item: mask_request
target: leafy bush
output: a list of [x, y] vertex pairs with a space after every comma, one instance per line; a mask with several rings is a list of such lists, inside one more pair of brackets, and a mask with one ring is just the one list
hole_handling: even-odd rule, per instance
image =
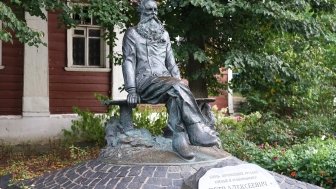
[[88, 149], [84, 149], [74, 146], [75, 145], [71, 145], [69, 148], [69, 150], [70, 158], [74, 160], [79, 159], [83, 159], [89, 155], [88, 151], [86, 150]]
[[228, 117], [222, 112], [218, 111], [214, 111], [216, 119], [216, 130], [220, 133], [220, 137], [222, 144], [223, 149], [229, 152], [243, 160], [250, 159], [248, 151], [258, 147], [254, 143], [247, 140], [248, 133], [246, 132], [246, 128], [257, 123], [261, 119], [261, 114], [257, 112], [258, 113], [251, 114], [247, 116], [242, 115], [234, 117]]
[[[286, 145], [290, 144], [294, 140], [293, 131], [290, 129], [288, 124], [282, 120], [275, 117], [271, 115], [266, 114], [262, 116], [259, 112], [248, 115], [242, 115], [235, 118], [222, 116], [217, 116], [221, 114], [216, 113], [217, 123], [217, 127], [220, 131], [227, 132], [231, 132], [231, 134], [238, 134], [246, 140], [251, 141], [258, 145], [260, 144], [267, 143], [278, 145]], [[225, 134], [225, 137], [228, 137], [227, 134]]]
[[110, 116], [107, 114], [95, 114], [87, 110], [81, 110], [78, 108], [73, 108], [73, 111], [78, 114], [79, 118], [80, 119], [72, 120], [72, 124], [70, 130], [63, 130], [64, 138], [65, 136], [65, 141], [70, 144], [73, 144], [79, 142], [90, 142], [95, 143], [100, 146], [101, 146], [105, 145], [105, 141], [104, 137], [105, 135], [105, 131], [104, 124], [107, 119]]
[[144, 128], [154, 135], [159, 135], [163, 134], [163, 130], [167, 125], [167, 117], [168, 117], [166, 112], [165, 109], [158, 109], [155, 111], [151, 108], [148, 106], [143, 107], [145, 108], [141, 108], [137, 107], [135, 112], [133, 114], [133, 122], [136, 127], [140, 128]]
[[328, 188], [332, 188], [336, 187], [336, 139], [331, 139], [323, 140], [320, 138], [313, 138], [308, 140], [302, 144], [297, 144], [288, 149], [279, 147], [275, 148], [270, 146], [262, 148], [258, 150], [254, 150], [252, 154], [249, 156], [251, 161], [264, 167], [267, 169], [282, 173], [294, 178], [314, 184], [316, 184]]
[[215, 114], [218, 121], [216, 126], [220, 134], [222, 145], [225, 150], [241, 159], [258, 164], [265, 168], [297, 179], [328, 188], [332, 188], [336, 187], [336, 142], [335, 138], [336, 124], [336, 116], [328, 115], [313, 115], [307, 114], [305, 118], [298, 119], [278, 118], [271, 114], [265, 114], [255, 113], [246, 116], [242, 115], [238, 117], [226, 117], [217, 111]]
[[310, 137], [318, 136], [320, 137], [324, 136], [328, 137], [335, 136], [336, 132], [336, 116], [330, 115], [308, 115], [310, 116], [306, 116], [299, 119], [295, 119], [291, 120], [289, 124], [290, 124], [295, 134], [295, 136], [298, 140], [303, 139]]
[[238, 74], [233, 79], [231, 85], [234, 90], [241, 93], [246, 98], [247, 102], [244, 108], [245, 113], [250, 113], [255, 111], [266, 112], [273, 112], [277, 113], [281, 116], [287, 115], [292, 116], [301, 115], [307, 112], [314, 113], [326, 113], [332, 111], [332, 101], [336, 92], [336, 87], [335, 83], [336, 77], [336, 71], [334, 68], [335, 52], [335, 44], [326, 43], [322, 40], [316, 41], [307, 41], [305, 37], [286, 33], [280, 36], [272, 35], [263, 43], [262, 51], [267, 52], [262, 56], [252, 53], [243, 52], [230, 54], [225, 62], [228, 67], [233, 68]]
[[289, 125], [283, 120], [271, 115], [272, 114], [264, 114], [259, 121], [253, 124], [249, 124], [245, 129], [246, 134], [247, 133], [246, 139], [253, 142], [258, 145], [262, 144], [267, 143], [274, 145], [288, 145], [293, 143], [294, 139], [293, 131], [291, 130]]
[[[105, 123], [111, 116], [118, 118], [119, 116], [119, 110], [118, 106], [111, 106], [108, 113], [102, 114], [95, 114], [87, 110], [82, 110], [78, 108], [74, 108], [73, 111], [79, 115], [79, 119], [73, 120], [70, 130], [63, 130], [65, 141], [68, 145], [74, 144], [82, 142], [94, 143], [100, 146], [104, 146], [106, 144], [105, 139]], [[143, 108], [136, 108], [133, 112], [133, 121], [134, 125], [138, 128], [143, 128], [147, 129], [154, 135], [159, 135], [163, 133], [163, 129], [167, 124], [167, 114], [165, 110], [159, 110], [155, 111], [148, 107]], [[101, 99], [104, 97], [98, 96], [96, 97]]]

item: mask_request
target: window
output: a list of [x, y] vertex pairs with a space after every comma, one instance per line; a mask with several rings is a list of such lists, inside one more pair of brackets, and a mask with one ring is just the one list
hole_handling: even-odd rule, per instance
[[[2, 64], [2, 40], [0, 40], [0, 69], [3, 69], [4, 67]], [[0, 21], [0, 31], [2, 28], [2, 21]]]
[[[107, 58], [109, 51], [109, 47], [103, 37], [105, 30], [98, 25], [94, 18], [81, 18], [77, 13], [72, 17], [79, 23], [77, 27], [67, 30], [67, 37], [68, 59], [68, 64], [65, 70], [70, 71], [95, 71], [108, 72], [110, 71], [109, 64], [109, 59]], [[82, 11], [87, 11], [84, 6]]]

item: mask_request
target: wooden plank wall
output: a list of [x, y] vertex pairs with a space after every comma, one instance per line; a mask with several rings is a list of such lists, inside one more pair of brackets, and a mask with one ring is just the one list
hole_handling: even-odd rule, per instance
[[13, 43], [8, 43], [2, 42], [2, 65], [6, 67], [0, 70], [0, 115], [22, 115], [22, 107], [23, 85], [23, 69], [24, 45], [20, 43], [17, 39], [13, 39]]
[[[13, 37], [13, 42], [7, 42], [9, 43], [2, 42], [2, 59], [2, 65], [6, 67], [0, 70], [0, 115], [22, 115], [22, 107], [23, 85], [23, 78], [24, 56], [24, 45], [15, 38], [15, 34], [11, 33]], [[15, 14], [20, 18], [24, 17], [23, 11], [16, 7], [12, 7]]]
[[110, 97], [111, 89], [111, 73], [87, 72], [73, 72], [65, 71], [64, 68], [66, 67], [67, 61], [66, 29], [60, 28], [57, 19], [57, 14], [50, 12], [48, 16], [49, 44], [48, 46], [49, 50], [49, 59], [50, 103], [50, 111], [52, 114], [69, 113], [73, 113], [72, 109], [74, 106], [90, 110], [96, 112], [105, 112], [106, 108], [101, 105], [94, 97], [94, 93], [99, 93]]

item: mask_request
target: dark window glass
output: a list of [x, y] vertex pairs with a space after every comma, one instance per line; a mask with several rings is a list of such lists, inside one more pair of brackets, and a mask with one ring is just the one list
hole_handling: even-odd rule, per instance
[[84, 30], [76, 30], [78, 29], [74, 30], [74, 34], [77, 35], [84, 35]]
[[85, 38], [75, 37], [73, 39], [73, 64], [76, 65], [85, 65]]
[[89, 39], [89, 65], [92, 66], [100, 66], [100, 45], [101, 47], [100, 41], [102, 40], [98, 39], [91, 39], [93, 38]]
[[100, 30], [89, 30], [89, 37], [100, 37]]

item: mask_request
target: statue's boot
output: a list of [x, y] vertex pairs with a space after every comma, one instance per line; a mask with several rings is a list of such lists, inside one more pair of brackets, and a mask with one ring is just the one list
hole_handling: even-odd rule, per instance
[[216, 135], [218, 134], [213, 130], [209, 128], [209, 127], [202, 123], [196, 123], [186, 127], [188, 133], [189, 139], [192, 145], [199, 146], [209, 147], [213, 146], [218, 145], [219, 141], [219, 139]]
[[172, 147], [175, 152], [180, 156], [185, 159], [190, 160], [192, 160], [193, 159], [195, 155], [190, 148], [190, 147], [187, 141], [186, 136], [184, 133], [180, 132], [179, 133], [175, 133], [173, 134]]

